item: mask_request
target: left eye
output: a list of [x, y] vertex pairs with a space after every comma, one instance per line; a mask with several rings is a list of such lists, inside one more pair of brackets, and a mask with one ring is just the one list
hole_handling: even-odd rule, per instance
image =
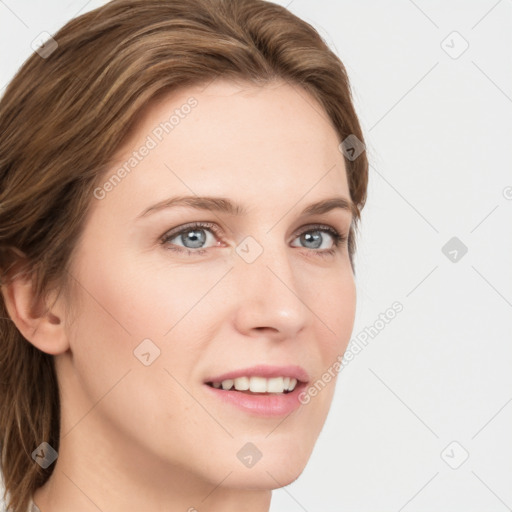
[[[210, 241], [216, 237], [220, 238], [220, 234], [217, 227], [213, 224], [207, 223], [196, 223], [183, 228], [179, 231], [171, 232], [163, 236], [161, 242], [170, 249], [177, 252], [186, 252], [189, 254], [202, 254], [207, 251], [204, 245], [210, 237]], [[304, 248], [313, 250], [319, 253], [331, 253], [335, 252], [336, 248], [344, 242], [346, 238], [333, 228], [328, 226], [316, 225], [318, 226], [311, 226], [296, 235], [296, 239], [300, 239], [306, 245]], [[328, 234], [332, 240], [330, 247], [323, 247], [325, 240], [324, 234]], [[210, 236], [205, 235], [209, 232]]]
[[[310, 249], [323, 249], [326, 251], [333, 251], [335, 247], [337, 247], [343, 238], [337, 231], [327, 227], [319, 227], [317, 228], [309, 229], [303, 232], [297, 236], [303, 242], [311, 245], [304, 247]], [[329, 247], [321, 247], [325, 239], [325, 234], [329, 235], [333, 241], [332, 245]]]

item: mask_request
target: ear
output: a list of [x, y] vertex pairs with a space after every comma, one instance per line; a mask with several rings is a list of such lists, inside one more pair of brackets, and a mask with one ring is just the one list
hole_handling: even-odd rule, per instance
[[33, 289], [32, 278], [25, 274], [19, 274], [6, 284], [2, 285], [1, 290], [9, 316], [23, 336], [37, 348], [46, 353], [55, 355], [66, 351], [69, 347], [68, 341], [65, 329], [64, 305], [55, 292], [48, 294], [47, 300], [41, 299], [36, 304]]

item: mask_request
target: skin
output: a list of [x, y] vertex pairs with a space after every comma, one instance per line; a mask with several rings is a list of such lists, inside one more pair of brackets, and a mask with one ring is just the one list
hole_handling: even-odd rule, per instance
[[[336, 384], [333, 378], [320, 393], [285, 419], [253, 416], [207, 395], [203, 382], [209, 376], [259, 363], [302, 365], [314, 383], [346, 349], [354, 324], [356, 292], [346, 241], [332, 255], [320, 256], [320, 252], [335, 245], [331, 235], [322, 231], [322, 247], [314, 248], [299, 237], [312, 223], [327, 225], [348, 236], [352, 213], [339, 208], [320, 215], [299, 216], [303, 209], [313, 202], [333, 196], [350, 197], [343, 156], [338, 147], [340, 140], [322, 107], [304, 90], [281, 81], [262, 87], [218, 80], [206, 86], [177, 90], [152, 105], [114, 159], [109, 176], [143, 143], [155, 127], [193, 96], [199, 103], [104, 199], [91, 198], [92, 207], [68, 270], [77, 285], [70, 305], [61, 295], [54, 296], [48, 314], [29, 311], [30, 284], [17, 280], [5, 295], [11, 316], [24, 336], [39, 349], [54, 355], [62, 400], [61, 445], [50, 481], [36, 491], [33, 499], [43, 512], [87, 511], [269, 511], [272, 490], [292, 483], [302, 473], [327, 416]], [[163, 210], [138, 220], [140, 212], [160, 201], [177, 195], [222, 196], [240, 203], [249, 210], [245, 217], [184, 207]], [[169, 245], [194, 247], [190, 239], [175, 237], [164, 246], [159, 239], [172, 229], [197, 220], [217, 224], [221, 236], [206, 230], [205, 255], [189, 255], [168, 250]], [[234, 251], [246, 236], [252, 236], [264, 250], [253, 263], [248, 263]], [[160, 348], [160, 356], [145, 367], [132, 352], [147, 337]], [[235, 455], [247, 441], [257, 446], [263, 457], [249, 469]]]

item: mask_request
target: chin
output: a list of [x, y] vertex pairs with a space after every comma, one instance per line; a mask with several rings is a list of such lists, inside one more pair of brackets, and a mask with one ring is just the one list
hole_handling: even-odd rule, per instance
[[260, 450], [261, 455], [259, 459], [247, 467], [237, 459], [235, 464], [231, 466], [230, 470], [229, 485], [233, 487], [254, 490], [273, 490], [291, 484], [302, 474], [309, 460], [313, 446], [308, 443], [295, 440], [289, 443], [275, 443], [269, 442], [270, 436], [265, 443], [264, 439], [255, 442]]
[[255, 467], [248, 471], [244, 471], [238, 470], [233, 472], [229, 478], [229, 486], [235, 488], [247, 490], [272, 490], [284, 487], [294, 482], [302, 473], [307, 463], [297, 466], [293, 466], [287, 461], [283, 461], [281, 464], [269, 465], [258, 470]]

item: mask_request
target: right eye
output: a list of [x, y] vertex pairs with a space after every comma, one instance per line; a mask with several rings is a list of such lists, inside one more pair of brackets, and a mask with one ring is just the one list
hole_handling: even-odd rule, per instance
[[[189, 255], [195, 254], [199, 255], [203, 254], [207, 251], [203, 246], [210, 238], [220, 237], [219, 231], [215, 224], [203, 222], [198, 222], [179, 227], [168, 232], [161, 238], [161, 243], [166, 248], [181, 253], [186, 253]], [[172, 242], [172, 240], [178, 240], [182, 245]], [[208, 237], [205, 233], [210, 233], [213, 237]], [[188, 246], [184, 244], [191, 244]]]

